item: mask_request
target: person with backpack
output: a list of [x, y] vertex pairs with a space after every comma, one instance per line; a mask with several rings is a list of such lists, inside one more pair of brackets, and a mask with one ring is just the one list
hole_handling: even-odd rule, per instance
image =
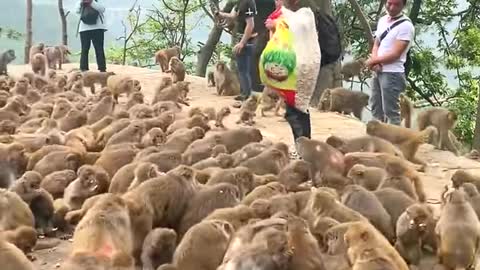
[[407, 63], [407, 55], [415, 34], [414, 26], [408, 17], [402, 13], [406, 4], [406, 0], [387, 0], [386, 5], [387, 14], [379, 20], [375, 34], [375, 39], [370, 58], [366, 62], [366, 66], [374, 72], [372, 91], [370, 99], [373, 117], [380, 121], [396, 125], [400, 125], [401, 121], [399, 103], [399, 96], [406, 88], [405, 64]]
[[107, 31], [105, 24], [105, 16], [104, 18], [105, 8], [100, 1], [102, 0], [80, 0], [77, 11], [80, 16], [80, 20], [78, 26], [78, 32], [80, 35], [81, 47], [80, 70], [85, 71], [89, 70], [89, 61], [88, 59], [90, 47], [93, 42], [99, 72], [106, 72], [106, 63], [104, 49], [104, 32]]

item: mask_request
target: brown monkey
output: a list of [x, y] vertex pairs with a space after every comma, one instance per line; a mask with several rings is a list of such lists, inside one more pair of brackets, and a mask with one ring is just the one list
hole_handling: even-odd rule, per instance
[[203, 169], [211, 167], [228, 168], [232, 167], [233, 163], [233, 159], [231, 155], [229, 154], [221, 153], [213, 157], [213, 155], [209, 158], [199, 161], [192, 165], [193, 168], [197, 170], [203, 170]]
[[395, 234], [392, 222], [390, 216], [381, 203], [374, 194], [370, 191], [358, 185], [348, 185], [343, 191], [341, 198], [342, 203], [346, 206], [358, 212], [368, 219], [389, 241], [393, 242]]
[[354, 78], [355, 76], [360, 77], [365, 67], [365, 63], [366, 59], [362, 58], [360, 58], [342, 64], [341, 73], [343, 76], [343, 80], [347, 81]]
[[217, 113], [215, 119], [215, 126], [221, 128], [225, 128], [224, 124], [223, 123], [224, 118], [231, 114], [231, 111], [229, 107], [222, 107]]
[[87, 124], [90, 125], [95, 123], [104, 117], [112, 114], [115, 107], [115, 103], [113, 97], [111, 96], [106, 96], [101, 99], [98, 103], [94, 105], [91, 110], [87, 115]]
[[250, 127], [242, 127], [240, 128], [230, 129], [217, 134], [205, 137], [203, 140], [198, 140], [193, 143], [189, 146], [187, 150], [209, 143], [215, 142], [215, 145], [219, 144], [223, 144], [227, 149], [229, 153], [235, 152], [244, 146], [252, 142], [259, 142], [263, 140], [263, 136], [260, 130], [256, 128]]
[[9, 64], [16, 59], [15, 51], [11, 49], [10, 49], [6, 51], [5, 51], [0, 54], [0, 75], [8, 75], [7, 66]]
[[54, 231], [53, 225], [54, 211], [53, 199], [52, 195], [45, 190], [39, 187], [38, 195], [32, 198], [30, 205], [31, 210], [34, 215], [35, 223], [35, 227], [37, 230], [39, 235], [49, 235], [51, 236]]
[[78, 256], [92, 256], [92, 259], [97, 258], [109, 261], [113, 268], [118, 267], [129, 267], [124, 269], [133, 269], [134, 260], [131, 256], [133, 249], [132, 242], [132, 231], [127, 204], [119, 197], [115, 195], [111, 195], [99, 198], [93, 206], [89, 209], [76, 227], [73, 237], [72, 248], [72, 252], [67, 259], [67, 261], [62, 265], [63, 269], [76, 269], [74, 268], [67, 268], [68, 264], [86, 267], [85, 264], [74, 259]]
[[382, 188], [375, 191], [374, 192], [375, 195], [382, 204], [385, 209], [391, 217], [394, 228], [395, 227], [398, 219], [403, 212], [411, 205], [412, 205], [416, 202], [404, 192], [393, 188]]
[[[215, 120], [217, 114], [215, 108], [211, 107], [202, 107], [204, 108], [198, 107], [194, 107], [190, 109], [188, 113], [188, 117], [191, 117], [198, 114], [199, 115], [203, 115], [207, 117], [208, 121]], [[227, 108], [229, 107], [224, 107]]]
[[10, 120], [4, 120], [0, 121], [0, 135], [12, 135], [16, 132], [17, 124], [14, 122]]
[[433, 210], [427, 204], [417, 204], [410, 205], [399, 218], [396, 227], [396, 238], [395, 247], [399, 253], [409, 265], [414, 265], [419, 266], [420, 261], [423, 256], [422, 249], [423, 244], [428, 238], [435, 239], [434, 232], [436, 223], [433, 216]]
[[419, 176], [417, 172], [411, 168], [407, 166], [400, 160], [387, 160], [385, 164], [386, 164], [385, 169], [389, 177], [384, 181], [388, 181], [388, 179], [393, 179], [397, 178], [397, 181], [403, 177], [406, 177], [412, 184], [414, 188], [414, 191], [420, 202], [426, 202], [426, 192], [425, 194], [423, 183]]
[[39, 196], [40, 192], [40, 185], [43, 179], [42, 175], [37, 172], [33, 171], [26, 171], [20, 178], [16, 180], [10, 188], [10, 190], [18, 194], [22, 199], [24, 201], [29, 205], [35, 197]]
[[253, 182], [253, 174], [249, 169], [244, 167], [238, 166], [238, 167], [220, 170], [214, 172], [208, 180], [207, 185], [216, 185], [220, 183], [229, 183], [234, 185], [239, 188], [242, 195], [242, 198], [251, 191], [254, 189]]
[[34, 55], [37, 54], [44, 54], [45, 46], [45, 44], [43, 43], [39, 43], [35, 45], [30, 46], [29, 55], [30, 63], [32, 60]]
[[105, 128], [100, 131], [96, 139], [96, 143], [101, 146], [105, 146], [111, 137], [128, 126], [129, 125], [131, 121], [128, 119], [123, 118], [115, 121], [111, 124]]
[[89, 87], [91, 91], [92, 94], [95, 94], [95, 85], [96, 83], [101, 85], [101, 87], [106, 87], [108, 78], [113, 75], [117, 75], [113, 72], [100, 72], [87, 71], [83, 72], [83, 83], [85, 87]]
[[291, 253], [290, 264], [291, 269], [320, 270], [326, 269], [323, 261], [320, 248], [315, 238], [311, 233], [308, 225], [306, 221], [299, 217], [292, 217], [287, 220], [286, 228], [287, 238], [287, 252]]
[[32, 252], [35, 247], [37, 243], [37, 232], [33, 228], [26, 226], [22, 225], [13, 230], [6, 231], [0, 232], [0, 239], [1, 237], [3, 242], [3, 240], [15, 245], [18, 248], [25, 254]]
[[262, 106], [261, 109], [261, 116], [265, 118], [265, 112], [274, 109], [274, 114], [279, 117], [279, 111], [282, 106], [282, 104], [285, 104], [278, 93], [278, 92], [268, 87], [264, 87], [261, 98], [261, 102]]
[[[340, 224], [338, 221], [332, 218], [328, 217], [319, 217], [312, 223], [311, 228], [310, 227], [312, 233], [318, 241], [320, 249], [325, 253], [329, 253], [328, 250], [329, 246], [327, 240], [327, 233], [329, 229], [334, 227]], [[343, 224], [347, 224], [349, 223], [345, 223]], [[340, 242], [343, 242], [343, 238], [342, 241]], [[345, 250], [346, 252], [346, 247]]]
[[332, 89], [326, 89], [322, 94], [320, 104], [325, 104], [326, 106], [321, 108], [321, 110], [332, 111], [340, 113], [351, 114], [352, 112], [356, 118], [361, 119], [363, 108], [368, 105], [369, 95], [362, 92], [349, 90], [344, 88], [336, 88]]
[[217, 94], [217, 95], [222, 96], [229, 96], [238, 95], [240, 92], [240, 85], [238, 79], [232, 71], [228, 67], [226, 63], [220, 60], [216, 65], [214, 73], [214, 78]]
[[216, 209], [232, 207], [236, 206], [240, 201], [242, 199], [239, 188], [229, 183], [220, 183], [206, 188], [199, 191], [188, 203], [181, 221], [177, 230], [180, 238], [194, 225], [200, 222]]
[[139, 91], [135, 91], [137, 92], [133, 92], [129, 97], [127, 102], [126, 107], [127, 110], [138, 104], [144, 104], [144, 98], [145, 98], [143, 93]]
[[118, 98], [120, 94], [125, 93], [128, 95], [133, 92], [134, 92], [134, 85], [133, 80], [129, 76], [123, 75], [112, 75], [107, 78], [107, 85], [108, 89], [111, 93], [117, 104], [118, 104]]
[[62, 70], [62, 65], [64, 61], [64, 54], [62, 50], [61, 50], [59, 46], [55, 46], [51, 47], [46, 47], [44, 51], [45, 54], [48, 61], [48, 68], [55, 70], [57, 69], [57, 63], [58, 65], [58, 69]]
[[368, 167], [364, 165], [360, 164], [356, 164], [348, 171], [347, 177], [352, 179], [354, 184], [362, 186], [368, 190], [373, 191], [377, 190], [377, 189], [387, 176], [387, 172], [384, 169], [375, 167]]
[[255, 121], [253, 120], [256, 115], [256, 111], [258, 106], [258, 97], [255, 95], [251, 95], [242, 105], [240, 109], [240, 117], [236, 124], [244, 123], [251, 126], [251, 125], [255, 124]]
[[132, 119], [145, 119], [152, 118], [154, 114], [153, 109], [149, 106], [145, 104], [136, 104], [128, 110], [129, 116]]
[[[173, 258], [173, 264], [183, 270], [199, 270], [216, 269], [221, 263], [231, 237], [234, 232], [233, 226], [227, 222], [219, 220], [207, 220], [194, 225], [185, 235], [175, 251]], [[191, 248], [194, 247], [200, 247], [198, 246], [209, 247], [208, 249]]]
[[27, 203], [26, 203], [14, 192], [9, 191], [4, 189], [0, 189], [0, 212], [2, 219], [0, 222], [0, 231], [13, 230], [20, 226], [34, 227], [34, 217]]
[[252, 157], [256, 156], [268, 148], [270, 145], [260, 142], [253, 142], [246, 145], [232, 153], [232, 155], [235, 161], [234, 162], [234, 166], [236, 166], [242, 162]]
[[33, 58], [31, 58], [31, 62], [32, 70], [35, 74], [39, 74], [42, 76], [46, 76], [47, 62], [46, 56], [40, 53], [38, 53], [33, 55]]
[[162, 228], [158, 228], [151, 231], [146, 237], [143, 244], [141, 257], [143, 269], [146, 270], [156, 270], [158, 266], [169, 263], [171, 263], [176, 246], [177, 240], [177, 235], [175, 231], [171, 229]]
[[368, 135], [364, 136], [357, 137], [350, 139], [346, 139], [333, 135], [327, 138], [326, 143], [336, 148], [341, 152], [345, 154], [352, 152], [376, 152], [385, 153], [400, 157], [403, 157], [403, 153], [394, 145], [388, 141], [384, 139], [377, 137]]
[[251, 219], [255, 218], [255, 214], [251, 208], [244, 205], [236, 205], [238, 206], [227, 208], [220, 208], [215, 210], [205, 218], [202, 220], [222, 220], [228, 222], [237, 230], [246, 225]]
[[479, 189], [480, 191], [480, 176], [476, 175], [465, 170], [460, 169], [460, 170], [455, 171], [451, 178], [452, 183], [454, 188], [458, 188], [464, 184], [465, 183], [471, 183], [475, 185], [478, 191]]
[[13, 244], [10, 243], [4, 239], [0, 235], [0, 248], [3, 252], [0, 252], [0, 260], [2, 263], [2, 269], [13, 270], [13, 269], [18, 270], [35, 270], [35, 267], [23, 253], [22, 251]]
[[166, 132], [167, 136], [173, 133], [177, 130], [182, 128], [186, 128], [190, 129], [194, 127], [199, 127], [206, 131], [210, 130], [210, 125], [209, 127], [208, 119], [203, 115], [194, 115], [193, 117], [184, 119], [177, 120], [171, 124], [168, 128]]
[[390, 244], [387, 239], [378, 232], [369, 222], [363, 221], [351, 223], [344, 236], [344, 241], [348, 248], [347, 254], [350, 264], [353, 265], [353, 269], [379, 269], [402, 270], [409, 270], [408, 266], [395, 249]]
[[288, 162], [288, 157], [285, 156], [283, 152], [275, 148], [271, 148], [266, 150], [262, 153], [243, 162], [238, 165], [249, 168], [253, 173], [257, 175], [274, 174], [278, 174], [281, 170]]
[[399, 97], [400, 112], [401, 118], [404, 122], [404, 126], [407, 128], [411, 128], [411, 123], [413, 111], [414, 110], [412, 101], [410, 100], [406, 94], [402, 93], [401, 93]]
[[142, 183], [150, 179], [155, 178], [161, 175], [163, 175], [166, 173], [161, 172], [156, 164], [149, 162], [139, 162], [137, 166], [135, 168], [133, 175], [133, 180], [128, 188], [128, 190], [130, 190], [136, 187]]
[[244, 197], [241, 203], [246, 205], [250, 205], [256, 200], [261, 198], [262, 199], [268, 199], [276, 195], [287, 194], [287, 191], [284, 185], [278, 182], [272, 182], [265, 185], [263, 185], [259, 186], [254, 189]]
[[[138, 166], [143, 163], [132, 162], [123, 166], [113, 175], [109, 188], [108, 192], [111, 193], [118, 194], [122, 194], [126, 192], [128, 190], [135, 178], [135, 171]], [[148, 164], [150, 163], [145, 163]]]
[[146, 132], [146, 128], [144, 123], [140, 121], [133, 121], [126, 127], [110, 138], [105, 146], [105, 148], [115, 145], [120, 144], [127, 143], [131, 143], [140, 144], [143, 136], [144, 136]]
[[189, 103], [184, 99], [189, 91], [189, 88], [190, 82], [182, 81], [180, 81], [160, 91], [155, 91], [154, 97], [152, 103], [153, 104], [154, 104], [160, 101], [172, 101], [176, 103], [177, 104], [183, 104], [189, 107]]
[[311, 179], [311, 170], [310, 165], [308, 162], [301, 160], [295, 160], [286, 165], [279, 173], [278, 177], [278, 181], [283, 184], [288, 191], [296, 191], [299, 184], [306, 182]]
[[435, 233], [437, 237], [438, 245], [437, 255], [439, 260], [439, 263], [448, 269], [466, 269], [475, 268], [475, 255], [478, 250], [478, 244], [480, 240], [480, 222], [474, 210], [467, 200], [466, 195], [462, 190], [453, 190], [443, 195], [444, 203], [435, 229]]
[[184, 152], [191, 143], [199, 139], [203, 138], [205, 134], [205, 130], [202, 128], [197, 126], [189, 129], [180, 129], [169, 135], [165, 143], [162, 148], [162, 150], [169, 150], [173, 151]]
[[19, 78], [16, 83], [14, 88], [10, 91], [14, 94], [19, 95], [26, 95], [27, 93], [27, 91], [30, 85], [27, 78]]
[[305, 137], [301, 137], [296, 140], [298, 154], [306, 161], [310, 163], [312, 167], [312, 175], [317, 173], [322, 174], [327, 171], [331, 174], [332, 173], [337, 173], [343, 175], [345, 171], [345, 164], [343, 154], [339, 151], [333, 147], [326, 143], [315, 140], [309, 139]]
[[216, 85], [214, 76], [214, 72], [213, 71], [209, 71], [207, 74], [207, 86], [210, 87], [215, 87]]
[[84, 201], [90, 197], [99, 194], [103, 193], [107, 191], [110, 183], [110, 178], [107, 172], [102, 168], [98, 166], [92, 165], [84, 165], [79, 168], [77, 173], [78, 177], [73, 181], [65, 188], [64, 195], [64, 201], [71, 211], [72, 210], [80, 209]]
[[436, 108], [429, 108], [418, 113], [417, 120], [417, 124], [420, 130], [424, 130], [431, 125], [437, 128], [438, 132], [438, 137], [435, 141], [437, 142], [436, 147], [443, 150], [445, 149], [452, 152], [456, 155], [458, 155], [458, 150], [451, 140], [449, 134], [450, 130], [454, 128], [456, 124], [458, 117], [456, 113], [445, 108], [434, 107]]
[[155, 53], [155, 57], [156, 63], [160, 65], [162, 72], [164, 72], [168, 70], [168, 65], [170, 61], [171, 58], [175, 56], [175, 57], [179, 58], [181, 53], [181, 48], [178, 46], [173, 46], [173, 47], [165, 49], [160, 50]]
[[43, 176], [46, 176], [56, 171], [65, 170], [72, 170], [76, 171], [79, 166], [80, 166], [81, 158], [79, 154], [75, 152], [71, 151], [55, 151], [48, 154], [38, 161], [34, 166], [33, 170], [39, 173]]
[[74, 180], [77, 178], [76, 172], [72, 170], [62, 170], [58, 171], [48, 174], [50, 175], [46, 175], [39, 186], [47, 191], [52, 195], [54, 199], [62, 198], [64, 193], [65, 188]]
[[154, 114], [157, 116], [161, 115], [164, 112], [170, 111], [174, 113], [178, 113], [181, 112], [181, 106], [175, 102], [171, 101], [160, 101], [162, 102], [152, 103], [153, 105]]
[[162, 129], [160, 128], [152, 128], [145, 134], [141, 140], [141, 144], [143, 147], [154, 146], [159, 146], [163, 145], [166, 141], [166, 136]]
[[470, 183], [465, 183], [461, 185], [461, 189], [467, 194], [468, 198], [468, 200], [472, 206], [475, 211], [477, 215], [477, 217], [480, 217], [480, 194], [478, 191], [478, 190], [474, 184]]
[[169, 68], [166, 72], [171, 73], [172, 78], [172, 82], [175, 83], [179, 81], [184, 81], [185, 79], [185, 75], [186, 69], [185, 71], [185, 66], [181, 60], [177, 57], [176, 56], [172, 56], [168, 62]]

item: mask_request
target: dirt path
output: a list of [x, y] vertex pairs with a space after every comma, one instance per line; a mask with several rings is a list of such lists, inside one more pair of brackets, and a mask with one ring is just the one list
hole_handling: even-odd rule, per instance
[[[424, 144], [420, 149], [419, 157], [425, 160], [429, 165], [425, 173], [421, 174], [429, 200], [438, 200], [445, 184], [449, 182], [450, 177], [456, 169], [461, 168], [469, 169], [480, 174], [480, 163], [463, 157], [456, 157], [452, 153], [433, 149], [433, 146]], [[324, 140], [331, 135], [336, 135], [349, 138], [365, 135], [365, 124], [355, 118], [334, 113], [326, 113], [313, 110], [311, 114], [312, 130], [312, 139]], [[191, 106], [211, 106], [218, 109], [234, 103], [232, 97], [220, 97], [216, 96], [214, 88], [209, 88], [205, 79], [188, 75], [186, 80], [191, 82], [191, 89], [189, 94]], [[256, 117], [256, 126], [260, 128], [264, 136], [274, 141], [281, 141], [291, 145], [293, 140], [289, 126], [281, 117], [270, 116], [264, 118]], [[122, 74], [128, 74], [141, 81], [143, 91], [147, 99], [151, 99], [154, 87], [164, 75], [159, 71], [126, 66], [109, 65], [107, 70]], [[55, 265], [64, 257], [68, 250], [69, 242], [64, 241], [57, 249], [38, 252], [38, 260], [35, 264], [41, 269], [55, 269]], [[232, 109], [232, 115], [225, 119], [226, 128], [232, 128], [236, 126], [235, 122], [238, 118], [238, 109]], [[9, 66], [9, 73], [19, 75], [29, 70], [29, 66]], [[73, 64], [68, 64], [64, 66], [64, 71], [68, 71], [78, 66]], [[91, 65], [91, 70], [95, 70], [97, 66]]]

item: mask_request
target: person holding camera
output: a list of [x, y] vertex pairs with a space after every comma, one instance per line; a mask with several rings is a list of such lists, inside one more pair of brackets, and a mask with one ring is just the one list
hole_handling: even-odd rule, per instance
[[99, 72], [106, 72], [106, 63], [104, 49], [104, 32], [107, 31], [105, 24], [105, 16], [104, 18], [105, 8], [103, 4], [102, 6], [101, 0], [80, 0], [77, 12], [80, 16], [80, 19], [78, 27], [78, 33], [80, 34], [81, 46], [80, 71], [85, 71], [89, 70], [89, 52], [92, 42], [94, 47]]

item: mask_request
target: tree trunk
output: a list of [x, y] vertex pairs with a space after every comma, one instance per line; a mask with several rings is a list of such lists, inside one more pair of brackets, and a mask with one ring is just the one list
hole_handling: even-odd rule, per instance
[[[198, 53], [197, 58], [196, 73], [195, 71], [196, 76], [204, 77], [206, 73], [207, 66], [220, 39], [223, 31], [223, 29], [214, 24], [210, 33], [207, 40]], [[229, 13], [233, 9], [235, 5], [235, 1], [228, 1], [222, 10], [222, 12], [226, 12]]]
[[480, 150], [480, 99], [478, 99], [477, 107], [476, 122], [475, 128], [474, 131], [473, 141], [472, 148], [478, 150]]
[[24, 60], [25, 64], [28, 64], [30, 60], [29, 55], [30, 49], [32, 45], [32, 0], [26, 0], [26, 9], [27, 7], [26, 16], [26, 31], [25, 48], [25, 52]]
[[63, 5], [63, 0], [58, 0], [58, 7], [61, 21], [62, 29], [62, 44], [66, 46], [68, 45], [67, 25], [66, 16]]

